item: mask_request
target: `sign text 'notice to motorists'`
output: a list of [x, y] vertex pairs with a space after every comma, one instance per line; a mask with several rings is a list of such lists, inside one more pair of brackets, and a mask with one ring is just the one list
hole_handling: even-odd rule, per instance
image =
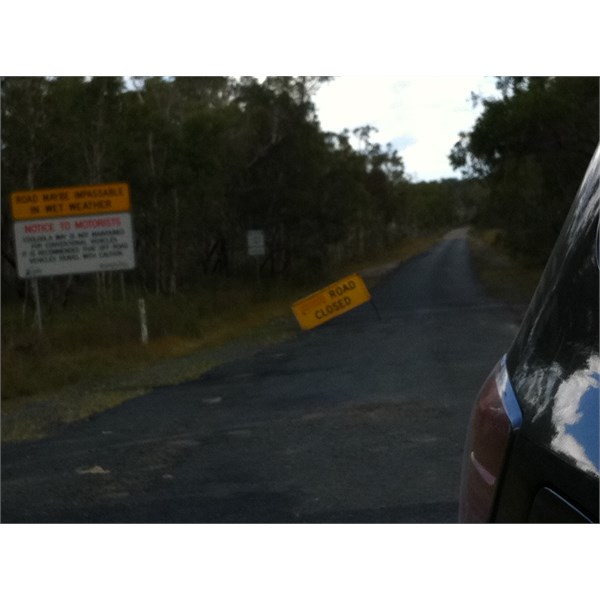
[[18, 273], [19, 277], [26, 278], [131, 269], [135, 267], [134, 244], [133, 246], [131, 215], [126, 212], [95, 216], [66, 217], [59, 219], [14, 222]]
[[338, 281], [292, 304], [292, 310], [302, 329], [311, 329], [347, 312], [371, 299], [370, 294], [363, 280], [358, 274], [354, 274]]

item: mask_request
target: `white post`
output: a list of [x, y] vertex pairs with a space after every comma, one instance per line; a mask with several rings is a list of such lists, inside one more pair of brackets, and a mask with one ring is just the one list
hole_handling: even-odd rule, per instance
[[141, 329], [141, 340], [142, 344], [148, 344], [148, 332], [146, 314], [145, 302], [143, 298], [139, 298], [138, 301], [138, 305], [140, 317]]

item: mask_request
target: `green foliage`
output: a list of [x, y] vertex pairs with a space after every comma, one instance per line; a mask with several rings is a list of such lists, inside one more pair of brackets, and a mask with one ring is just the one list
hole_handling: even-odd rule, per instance
[[439, 181], [415, 183], [404, 186], [403, 204], [404, 218], [403, 222], [420, 231], [428, 231], [462, 225], [470, 223], [485, 197], [484, 187], [476, 180], [446, 179]]
[[246, 76], [238, 80], [225, 77], [138, 77], [125, 80], [117, 77], [3, 78], [2, 87], [3, 146], [2, 151], [2, 300], [32, 299], [25, 282], [17, 280], [8, 197], [14, 190], [127, 180], [132, 192], [137, 267], [118, 282], [116, 274], [47, 279], [39, 282], [45, 311], [57, 310], [89, 292], [89, 281], [95, 282], [100, 303], [118, 295], [114, 289], [125, 284], [149, 292], [174, 296], [216, 277], [237, 278], [256, 275], [256, 263], [246, 255], [246, 230], [264, 229], [267, 252], [258, 265], [262, 279], [306, 281], [313, 273], [323, 273], [345, 259], [360, 259], [398, 242], [404, 235], [464, 221], [465, 190], [458, 183], [412, 184], [406, 180], [402, 159], [390, 145], [383, 147], [370, 140], [375, 128], [368, 125], [338, 134], [321, 131], [311, 96], [329, 77], [268, 77], [262, 82]]
[[558, 234], [598, 140], [599, 120], [599, 83], [597, 78], [585, 77], [499, 77], [497, 85], [503, 96], [498, 99], [482, 99], [484, 110], [471, 132], [462, 134], [450, 155], [451, 164], [468, 176], [484, 179], [489, 191], [489, 198], [480, 208], [477, 219], [481, 224], [504, 229], [507, 248], [535, 262], [544, 262]]

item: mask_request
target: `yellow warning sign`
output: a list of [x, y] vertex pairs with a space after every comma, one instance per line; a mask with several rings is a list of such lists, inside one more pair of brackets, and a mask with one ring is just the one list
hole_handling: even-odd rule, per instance
[[53, 188], [14, 192], [11, 195], [11, 203], [13, 218], [17, 220], [32, 220], [59, 217], [106, 213], [124, 212], [130, 210], [130, 200], [129, 185], [125, 183], [113, 183], [61, 188]]
[[305, 329], [311, 329], [347, 312], [371, 299], [370, 293], [361, 277], [357, 274], [353, 274], [330, 285], [292, 304], [292, 310], [301, 327]]

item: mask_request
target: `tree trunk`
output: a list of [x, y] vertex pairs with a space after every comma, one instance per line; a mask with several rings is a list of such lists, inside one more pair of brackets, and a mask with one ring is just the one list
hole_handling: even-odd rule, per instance
[[174, 220], [172, 230], [171, 253], [171, 265], [169, 281], [169, 294], [172, 295], [176, 294], [177, 290], [177, 276], [178, 256], [179, 246], [178, 248], [179, 230], [179, 199], [176, 188], [173, 191], [173, 200]]

